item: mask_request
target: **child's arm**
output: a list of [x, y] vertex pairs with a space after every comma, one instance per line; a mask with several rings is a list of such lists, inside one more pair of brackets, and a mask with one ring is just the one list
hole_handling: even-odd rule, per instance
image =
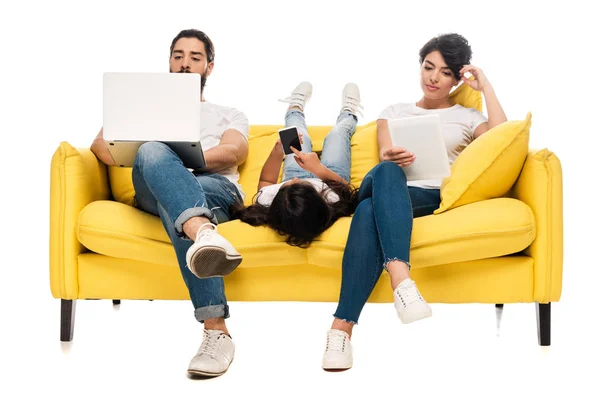
[[260, 191], [263, 187], [275, 184], [277, 184], [281, 168], [284, 155], [282, 146], [280, 141], [277, 141], [264, 165], [261, 172], [258, 185], [258, 191]]
[[295, 155], [295, 159], [299, 166], [305, 170], [312, 173], [316, 176], [323, 181], [332, 180], [341, 182], [345, 184], [349, 183], [341, 177], [336, 173], [332, 171], [323, 165], [320, 161], [316, 153], [313, 152], [309, 153], [305, 153], [298, 150], [292, 147], [291, 148]]

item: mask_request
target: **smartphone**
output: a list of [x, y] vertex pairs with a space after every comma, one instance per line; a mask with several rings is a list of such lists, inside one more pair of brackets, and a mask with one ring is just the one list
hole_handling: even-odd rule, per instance
[[300, 139], [298, 133], [297, 127], [291, 126], [278, 131], [281, 141], [285, 156], [293, 153], [290, 147], [293, 147], [301, 152], [301, 146]]

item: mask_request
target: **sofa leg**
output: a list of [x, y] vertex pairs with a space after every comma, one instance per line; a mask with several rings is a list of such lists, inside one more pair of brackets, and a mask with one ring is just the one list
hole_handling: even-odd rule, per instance
[[538, 342], [540, 346], [549, 346], [551, 343], [551, 303], [544, 304], [536, 303], [537, 324], [538, 332]]
[[75, 309], [76, 301], [70, 300], [61, 299], [61, 317], [60, 340], [63, 342], [69, 342], [73, 339], [74, 325]]
[[115, 299], [112, 300], [113, 305], [119, 305], [121, 304], [121, 300]]
[[498, 308], [503, 308], [504, 306], [504, 304], [496, 304], [495, 307]]

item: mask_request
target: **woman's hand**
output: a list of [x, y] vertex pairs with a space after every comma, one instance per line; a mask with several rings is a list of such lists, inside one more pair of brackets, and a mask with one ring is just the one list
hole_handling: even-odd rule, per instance
[[391, 161], [395, 163], [401, 167], [405, 167], [411, 165], [415, 161], [416, 157], [414, 154], [403, 148], [399, 147], [390, 147], [392, 148], [383, 149], [380, 154], [380, 159], [383, 161]]
[[[483, 72], [480, 68], [472, 65], [465, 65], [459, 72], [461, 76], [461, 80], [468, 85], [473, 89], [477, 91], [483, 91], [487, 87], [492, 86]], [[467, 72], [471, 73], [475, 80], [471, 80], [464, 76]]]
[[312, 173], [316, 175], [319, 169], [322, 165], [318, 156], [316, 152], [306, 153], [298, 150], [291, 146], [291, 148], [295, 156], [294, 157], [299, 166], [305, 170]]

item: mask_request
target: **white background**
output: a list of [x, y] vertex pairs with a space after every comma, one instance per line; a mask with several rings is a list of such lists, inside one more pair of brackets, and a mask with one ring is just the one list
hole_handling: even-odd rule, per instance
[[[498, 398], [577, 394], [589, 389], [597, 378], [598, 340], [595, 303], [598, 284], [598, 103], [598, 23], [585, 2], [470, 2], [438, 1], [386, 2], [381, 1], [209, 2], [101, 2], [3, 2], [0, 8], [0, 131], [3, 141], [1, 162], [3, 219], [0, 347], [1, 391], [12, 391], [11, 399], [33, 394], [67, 398], [181, 398], [185, 396], [286, 398], [327, 397]], [[564, 176], [565, 260], [563, 298], [553, 306], [553, 346], [549, 349], [538, 348], [535, 335], [535, 315], [533, 305], [506, 306], [499, 332], [493, 305], [433, 305], [434, 319], [403, 327], [396, 319], [391, 305], [367, 305], [354, 335], [355, 367], [346, 373], [328, 374], [320, 370], [320, 357], [335, 304], [281, 303], [231, 303], [232, 318], [227, 323], [237, 344], [236, 359], [226, 376], [208, 381], [187, 380], [185, 368], [201, 342], [201, 326], [195, 322], [189, 302], [125, 302], [115, 311], [108, 301], [78, 301], [74, 343], [62, 346], [59, 342], [59, 301], [50, 296], [48, 271], [49, 169], [51, 156], [61, 141], [87, 148], [102, 124], [102, 73], [106, 71], [167, 71], [170, 41], [181, 29], [200, 28], [212, 38], [216, 48], [215, 68], [205, 90], [208, 101], [242, 109], [253, 124], [282, 124], [285, 106], [275, 100], [286, 96], [301, 79], [314, 84], [313, 98], [306, 109], [308, 124], [332, 124], [339, 109], [342, 86], [349, 80], [359, 84], [366, 113], [360, 124], [372, 122], [383, 108], [396, 102], [420, 99], [418, 51], [427, 40], [440, 33], [459, 32], [469, 39], [474, 52], [472, 63], [482, 68], [494, 86], [509, 119], [522, 119], [532, 111], [531, 147], [551, 149], [561, 158]]]

